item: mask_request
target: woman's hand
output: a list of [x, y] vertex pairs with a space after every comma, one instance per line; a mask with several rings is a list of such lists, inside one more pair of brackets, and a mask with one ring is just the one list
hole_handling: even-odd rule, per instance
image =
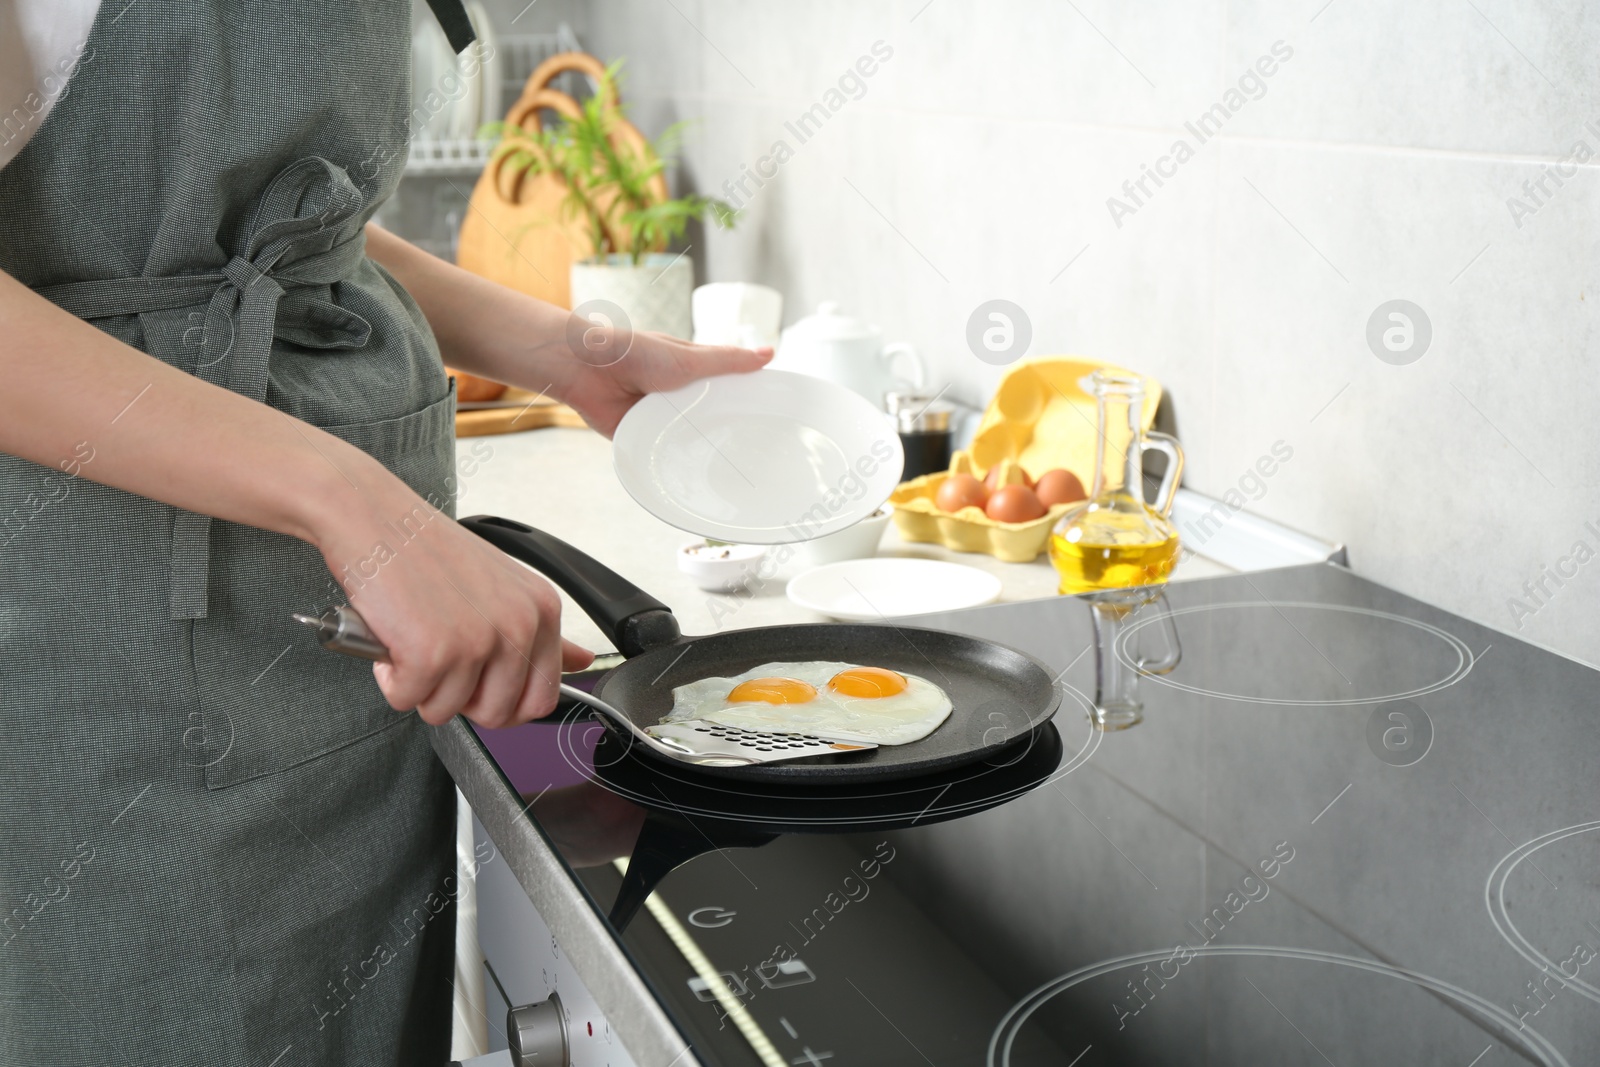
[[645, 394], [672, 390], [709, 376], [756, 371], [770, 362], [773, 350], [696, 345], [660, 333], [615, 331], [599, 326], [569, 332], [569, 346], [576, 350], [577, 365], [561, 396], [596, 430], [610, 438], [626, 412]]
[[761, 369], [771, 358], [771, 350], [699, 346], [660, 334], [615, 330], [446, 263], [370, 223], [366, 241], [369, 255], [391, 272], [418, 303], [432, 328], [447, 366], [562, 400], [580, 412], [592, 427], [609, 437], [629, 408], [647, 393], [675, 389], [703, 377]]
[[414, 708], [425, 721], [440, 726], [459, 713], [485, 727], [500, 728], [543, 717], [555, 708], [561, 671], [583, 669], [594, 655], [560, 637], [561, 600], [548, 582], [431, 506], [375, 463], [355, 479], [361, 499], [315, 538], [328, 565], [367, 624], [390, 651], [390, 661], [374, 665], [374, 675], [389, 705], [402, 712]]

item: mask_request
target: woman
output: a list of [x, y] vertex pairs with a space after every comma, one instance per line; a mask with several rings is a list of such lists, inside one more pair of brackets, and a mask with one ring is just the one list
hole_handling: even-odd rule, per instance
[[[627, 358], [580, 360], [567, 346], [567, 313], [459, 271], [366, 222], [397, 184], [407, 135], [409, 4], [171, 0], [0, 0], [0, 90], [19, 100], [0, 144], [0, 858], [0, 1064], [441, 1064], [448, 1050], [454, 885], [452, 789], [430, 750], [425, 729], [460, 715], [496, 728], [549, 713], [559, 674], [592, 658], [559, 637], [559, 600], [548, 585], [438, 513], [453, 506], [453, 395], [440, 362], [564, 399], [607, 435], [640, 395], [717, 373], [757, 369], [771, 353], [699, 348], [654, 335], [603, 338]], [[289, 615], [347, 596], [393, 653], [373, 669], [309, 643]], [[459, 0], [438, 0], [441, 22], [460, 31]]]

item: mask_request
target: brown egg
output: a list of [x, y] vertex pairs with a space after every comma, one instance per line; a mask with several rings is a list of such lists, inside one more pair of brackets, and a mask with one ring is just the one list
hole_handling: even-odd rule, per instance
[[940, 484], [935, 496], [935, 504], [942, 510], [949, 513], [954, 513], [968, 506], [984, 507], [989, 495], [983, 484], [969, 474], [959, 473], [951, 475]]
[[1041, 502], [1047, 507], [1062, 503], [1071, 503], [1085, 499], [1087, 495], [1079, 478], [1071, 472], [1063, 469], [1053, 469], [1042, 473], [1035, 485], [1035, 490]]
[[[992, 495], [998, 487], [998, 483], [1002, 467], [999, 462], [989, 470], [984, 479], [983, 485]], [[1032, 487], [1034, 483], [1025, 470], [1019, 466], [1017, 468], [1022, 480], [1021, 485]]]
[[992, 494], [986, 507], [986, 515], [994, 521], [1006, 523], [1017, 523], [1030, 521], [1046, 515], [1047, 510], [1033, 490], [1022, 485], [1007, 485], [1000, 488]]

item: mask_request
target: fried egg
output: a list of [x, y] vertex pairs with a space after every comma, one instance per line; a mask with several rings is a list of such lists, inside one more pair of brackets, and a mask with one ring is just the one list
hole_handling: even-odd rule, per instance
[[730, 677], [711, 677], [673, 688], [674, 707], [662, 723], [701, 719], [724, 725], [757, 731], [810, 733], [830, 739], [872, 742], [881, 745], [901, 745], [926, 737], [949, 717], [953, 704], [940, 688], [923, 678], [885, 669], [835, 661], [771, 662]]

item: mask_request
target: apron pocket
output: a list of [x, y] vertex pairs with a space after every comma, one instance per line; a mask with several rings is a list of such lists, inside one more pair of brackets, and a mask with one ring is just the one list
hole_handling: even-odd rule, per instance
[[[217, 789], [293, 767], [407, 721], [410, 716], [388, 708], [366, 662], [322, 649], [290, 615], [345, 600], [316, 550], [300, 540], [233, 523], [213, 523], [208, 615], [193, 622], [194, 667], [200, 705], [199, 720], [185, 736], [185, 762], [203, 767], [207, 786]], [[373, 455], [425, 499], [449, 516], [454, 513], [454, 386], [443, 398], [405, 417], [323, 428]]]
[[453, 516], [455, 490], [454, 459], [455, 379], [451, 377], [445, 397], [413, 413], [382, 421], [322, 426], [324, 430], [373, 455], [421, 496]]

